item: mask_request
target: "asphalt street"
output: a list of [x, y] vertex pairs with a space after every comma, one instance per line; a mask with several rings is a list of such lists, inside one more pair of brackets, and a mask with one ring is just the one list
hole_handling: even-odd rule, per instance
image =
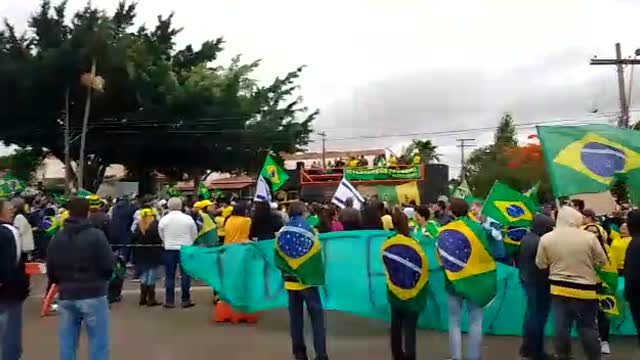
[[[190, 309], [140, 308], [137, 303], [137, 284], [128, 282], [125, 289], [123, 302], [115, 305], [111, 312], [111, 359], [126, 360], [179, 360], [245, 359], [280, 360], [291, 359], [288, 331], [288, 318], [285, 308], [264, 313], [258, 324], [254, 325], [213, 324], [209, 322], [212, 308], [210, 288], [200, 287], [193, 290], [193, 297], [197, 305]], [[327, 316], [328, 346], [331, 359], [346, 360], [390, 360], [388, 332], [387, 325], [382, 322], [360, 318], [337, 312], [328, 312]], [[57, 317], [39, 318], [41, 295], [46, 285], [42, 279], [34, 279], [32, 286], [33, 295], [25, 302], [24, 360], [58, 358]], [[448, 341], [446, 333], [418, 331], [418, 359], [448, 359]], [[484, 359], [495, 360], [507, 360], [520, 359], [517, 352], [521, 338], [486, 336], [484, 343]], [[615, 338], [611, 341], [614, 354], [606, 358], [613, 360], [640, 359], [633, 338]], [[88, 359], [86, 341], [83, 334], [79, 359]], [[574, 347], [576, 359], [583, 359], [577, 342]], [[312, 355], [312, 343], [308, 332], [307, 342]]]

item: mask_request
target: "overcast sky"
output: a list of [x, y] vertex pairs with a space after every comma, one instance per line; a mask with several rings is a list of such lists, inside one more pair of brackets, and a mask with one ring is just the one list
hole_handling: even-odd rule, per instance
[[[465, 1], [391, 0], [334, 0], [312, 1], [288, 0], [221, 0], [195, 1], [139, 0], [139, 21], [152, 26], [157, 15], [175, 11], [175, 23], [184, 28], [177, 45], [196, 44], [220, 36], [226, 39], [224, 62], [240, 52], [248, 60], [263, 59], [258, 75], [265, 82], [302, 64], [308, 65], [300, 82], [302, 95], [310, 108], [320, 107], [321, 115], [314, 127], [319, 131], [327, 131], [328, 149], [359, 149], [390, 146], [395, 149], [412, 138], [430, 138], [440, 146], [446, 162], [457, 172], [458, 153], [454, 147], [456, 137], [476, 138], [479, 145], [490, 141], [493, 132], [484, 130], [442, 135], [448, 130], [481, 129], [495, 126], [503, 112], [510, 111], [519, 124], [560, 120], [578, 123], [585, 121], [606, 121], [615, 117], [617, 106], [617, 89], [615, 68], [607, 66], [589, 66], [590, 57], [610, 58], [614, 56], [614, 42], [622, 42], [624, 56], [630, 56], [640, 44], [635, 32], [640, 2], [632, 0], [469, 0]], [[29, 14], [37, 9], [40, 0], [2, 0], [0, 4], [0, 13], [23, 29]], [[113, 11], [118, 0], [93, 0], [93, 4]], [[640, 108], [640, 89], [635, 89], [631, 108]], [[426, 135], [371, 138], [357, 138], [365, 136], [385, 136], [420, 132]], [[84, 4], [84, 0], [69, 0], [68, 9], [76, 10]], [[522, 126], [523, 137], [534, 130], [530, 127]], [[310, 150], [318, 150], [321, 142], [314, 142]], [[589, 115], [594, 108], [600, 109], [598, 114]]]

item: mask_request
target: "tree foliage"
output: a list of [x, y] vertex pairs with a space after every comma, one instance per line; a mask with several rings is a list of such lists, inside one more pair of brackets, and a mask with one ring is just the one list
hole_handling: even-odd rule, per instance
[[537, 182], [541, 181], [540, 193], [543, 198], [548, 197], [551, 192], [549, 180], [540, 145], [530, 144], [523, 146], [518, 146], [516, 129], [511, 114], [507, 113], [501, 119], [494, 136], [494, 143], [474, 150], [465, 164], [465, 174], [469, 184], [476, 196], [485, 197], [497, 179], [516, 189], [523, 191], [527, 190]]
[[437, 145], [435, 145], [428, 139], [424, 140], [414, 139], [409, 145], [403, 148], [400, 157], [402, 162], [407, 163], [412, 163], [415, 153], [420, 154], [421, 159], [425, 163], [429, 163], [441, 160], [437, 151]]
[[79, 141], [75, 140], [80, 131], [87, 91], [79, 79], [90, 70], [92, 60], [96, 59], [96, 74], [105, 79], [104, 92], [93, 93], [87, 139], [87, 188], [96, 188], [107, 166], [112, 163], [124, 164], [130, 173], [143, 177], [156, 169], [174, 178], [184, 174], [199, 175], [206, 170], [237, 171], [257, 169], [267, 152], [297, 152], [308, 144], [311, 125], [318, 112], [308, 110], [302, 103], [297, 83], [304, 67], [298, 68], [266, 85], [261, 84], [253, 77], [259, 61], [245, 63], [238, 55], [226, 66], [216, 61], [225, 44], [222, 38], [206, 41], [198, 47], [188, 45], [181, 49], [176, 49], [176, 39], [182, 30], [173, 25], [173, 15], [159, 16], [156, 26], [133, 29], [138, 4], [121, 1], [112, 15], [89, 4], [74, 14], [70, 23], [66, 22], [66, 1], [54, 6], [45, 0], [29, 22], [30, 31], [20, 36], [8, 21], [0, 34], [0, 106], [3, 110], [0, 137], [5, 143], [48, 149], [62, 160], [64, 147], [63, 134], [66, 95], [68, 93], [72, 159], [78, 160]]
[[21, 180], [25, 181], [29, 181], [40, 164], [41, 164], [44, 157], [44, 153], [41, 149], [27, 148], [16, 149], [16, 151], [9, 155], [0, 157], [0, 169], [3, 169], [9, 172]]

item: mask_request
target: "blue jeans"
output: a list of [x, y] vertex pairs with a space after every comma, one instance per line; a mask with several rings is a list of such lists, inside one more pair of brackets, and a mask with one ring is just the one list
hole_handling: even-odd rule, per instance
[[17, 360], [21, 359], [22, 353], [22, 307], [23, 309], [22, 302], [17, 302], [13, 303], [0, 303], [0, 359], [5, 360]]
[[[462, 334], [461, 327], [463, 311], [464, 299], [454, 295], [449, 294], [448, 298], [449, 316], [449, 342], [451, 355], [453, 360], [462, 360]], [[468, 329], [469, 342], [467, 346], [467, 360], [479, 360], [481, 356], [482, 330], [483, 314], [483, 308], [476, 305], [466, 300], [469, 313], [469, 331]]]
[[311, 287], [306, 289], [297, 291], [288, 290], [289, 299], [289, 303], [288, 307], [290, 319], [290, 334], [292, 341], [292, 349], [295, 360], [307, 360], [307, 353], [304, 338], [304, 304], [306, 303], [308, 313], [311, 321], [313, 337], [314, 348], [316, 355], [315, 359], [320, 360], [328, 359], [326, 348], [326, 331], [324, 319], [324, 312], [318, 287]]
[[141, 284], [149, 286], [155, 286], [156, 281], [157, 277], [157, 269], [155, 268], [150, 268], [143, 270], [139, 270], [140, 274], [140, 278]]
[[81, 300], [59, 300], [59, 307], [60, 316], [59, 325], [60, 353], [60, 360], [74, 360], [78, 359], [77, 351], [81, 328], [84, 322], [88, 337], [90, 360], [109, 360], [109, 331], [110, 326], [109, 311], [109, 305], [106, 296], [102, 297], [85, 299]]
[[551, 297], [548, 285], [539, 285], [523, 284], [526, 295], [527, 303], [523, 327], [523, 332], [522, 345], [520, 351], [521, 356], [533, 359], [534, 360], [545, 359], [544, 344], [544, 329], [549, 315], [551, 304]]
[[175, 278], [178, 266], [180, 264], [181, 284], [181, 294], [182, 302], [190, 302], [190, 277], [185, 272], [180, 263], [180, 250], [165, 250], [163, 254], [165, 270], [165, 303], [173, 305], [175, 301]]

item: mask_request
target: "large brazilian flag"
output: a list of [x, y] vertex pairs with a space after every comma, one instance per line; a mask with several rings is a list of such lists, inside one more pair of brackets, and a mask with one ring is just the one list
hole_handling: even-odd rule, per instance
[[302, 216], [290, 220], [292, 221], [281, 229], [275, 241], [275, 265], [282, 271], [288, 274], [295, 276], [301, 284], [311, 286], [322, 286], [325, 282], [325, 274], [321, 248], [321, 244], [315, 231]]
[[420, 313], [426, 305], [429, 274], [429, 264], [424, 250], [419, 242], [411, 238], [400, 234], [397, 234], [387, 239], [383, 244], [382, 249], [382, 260], [386, 275], [388, 290], [388, 298], [392, 307], [401, 309], [408, 312], [415, 313]]
[[616, 173], [626, 174], [630, 179], [640, 177], [640, 132], [632, 130], [605, 125], [586, 125], [584, 126], [539, 126], [537, 129], [554, 192], [556, 197], [565, 196], [581, 193], [596, 193], [608, 191]]
[[441, 228], [437, 243], [438, 254], [444, 268], [446, 277], [451, 283], [456, 293], [469, 300], [479, 306], [485, 306], [495, 297], [497, 285], [496, 263], [489, 251], [489, 245], [486, 233], [482, 226], [466, 217], [462, 217]]

